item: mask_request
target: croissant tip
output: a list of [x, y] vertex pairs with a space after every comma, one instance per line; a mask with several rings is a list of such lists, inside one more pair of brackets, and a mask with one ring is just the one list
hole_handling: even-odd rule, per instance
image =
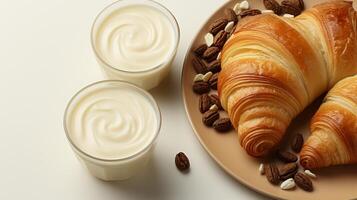
[[[319, 153], [313, 148], [309, 146], [304, 146], [301, 152], [300, 157], [300, 162], [301, 166], [305, 169], [313, 169], [321, 167], [321, 162], [322, 158], [319, 158]], [[320, 159], [320, 163], [319, 161]]]

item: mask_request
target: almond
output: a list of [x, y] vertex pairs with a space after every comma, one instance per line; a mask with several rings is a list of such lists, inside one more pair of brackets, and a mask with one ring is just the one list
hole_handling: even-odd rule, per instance
[[289, 190], [295, 188], [296, 185], [294, 179], [292, 178], [290, 178], [281, 183], [280, 188], [283, 190]]

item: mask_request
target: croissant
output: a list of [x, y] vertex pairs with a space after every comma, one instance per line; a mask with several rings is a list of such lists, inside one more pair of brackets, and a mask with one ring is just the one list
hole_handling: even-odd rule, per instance
[[337, 1], [318, 5], [304, 12], [296, 18], [286, 18], [271, 14], [264, 14], [252, 17], [244, 18], [224, 46], [221, 59], [222, 67], [218, 80], [218, 92], [223, 107], [228, 113], [232, 123], [238, 133], [241, 146], [252, 156], [258, 157], [266, 155], [279, 144], [288, 126], [292, 120], [296, 116], [314, 100], [329, 89], [336, 83], [343, 78], [357, 73], [357, 14], [352, 7], [352, 3]]
[[348, 164], [357, 163], [357, 75], [346, 79], [345, 79], [336, 84], [327, 95], [324, 102], [314, 116], [311, 123], [311, 135], [307, 140], [302, 149], [300, 155], [300, 162], [303, 167], [309, 169], [319, 168], [334, 165]]

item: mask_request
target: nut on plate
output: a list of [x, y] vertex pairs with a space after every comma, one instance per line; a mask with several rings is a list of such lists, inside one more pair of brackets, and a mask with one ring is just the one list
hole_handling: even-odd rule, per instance
[[208, 94], [204, 94], [200, 96], [199, 101], [199, 109], [201, 113], [204, 113], [209, 110], [212, 104], [211, 99]]
[[203, 57], [207, 62], [210, 62], [216, 59], [220, 51], [221, 50], [217, 47], [210, 47], [204, 52]]
[[193, 87], [193, 91], [197, 94], [201, 94], [208, 93], [210, 91], [210, 87], [209, 83], [202, 81], [198, 81], [200, 82], [194, 82]]
[[220, 31], [224, 29], [228, 22], [228, 20], [224, 18], [219, 18], [221, 19], [218, 19], [211, 24], [209, 28], [209, 32], [214, 35], [215, 35]]
[[259, 10], [257, 9], [249, 9], [251, 10], [246, 10], [241, 12], [240, 15], [241, 19], [242, 18], [249, 16], [253, 16], [258, 15], [263, 13]]
[[207, 70], [208, 72], [207, 67], [205, 63], [202, 59], [197, 56], [193, 56], [192, 63], [194, 70], [195, 68], [196, 73], [203, 74], [207, 72]]
[[279, 172], [277, 167], [274, 163], [270, 163], [268, 164], [264, 164], [264, 172], [268, 181], [273, 184], [276, 185], [280, 183], [280, 179]]
[[308, 176], [301, 172], [299, 172], [294, 176], [294, 180], [297, 185], [302, 189], [309, 192], [313, 191], [313, 186], [311, 181]]
[[278, 150], [277, 153], [277, 157], [282, 161], [288, 163], [292, 162], [296, 162], [298, 159], [298, 157], [294, 154], [290, 152], [286, 151]]
[[215, 121], [219, 119], [219, 113], [217, 111], [213, 110], [209, 110], [205, 112], [202, 117], [202, 122], [207, 126], [211, 127]]
[[213, 124], [213, 128], [217, 131], [223, 133], [223, 132], [227, 132], [231, 130], [232, 126], [231, 122], [229, 118], [223, 118], [216, 120]]
[[279, 3], [275, 0], [263, 0], [264, 5], [266, 9], [271, 10], [276, 14], [278, 15], [282, 14], [282, 9]]

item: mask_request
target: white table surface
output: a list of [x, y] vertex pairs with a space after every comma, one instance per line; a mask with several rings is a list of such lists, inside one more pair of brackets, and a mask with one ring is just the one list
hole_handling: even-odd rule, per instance
[[[92, 22], [99, 11], [113, 0], [0, 0], [0, 89], [1, 93], [0, 104], [0, 152], [1, 157], [0, 172], [0, 200], [15, 199], [59, 199], [63, 200], [80, 199], [92, 200], [121, 199], [129, 200], [136, 199], [168, 200], [197, 199], [261, 199], [265, 198], [242, 185], [225, 173], [205, 151], [198, 141], [191, 128], [186, 117], [182, 100], [180, 82], [182, 65], [187, 48], [200, 27], [214, 10], [227, 1], [221, 0], [158, 0], [173, 12], [177, 19], [181, 28], [181, 40], [177, 56], [173, 64], [173, 70], [161, 86], [151, 92], [162, 110], [163, 124], [154, 156], [146, 170], [128, 181], [115, 183], [102, 182], [90, 176], [77, 160], [72, 152], [64, 134], [62, 123], [64, 109], [70, 97], [78, 90], [88, 84], [103, 79], [101, 72], [92, 52], [89, 40], [89, 34]], [[174, 166], [174, 155], [180, 151], [186, 152], [191, 161], [191, 172], [183, 176]]]

